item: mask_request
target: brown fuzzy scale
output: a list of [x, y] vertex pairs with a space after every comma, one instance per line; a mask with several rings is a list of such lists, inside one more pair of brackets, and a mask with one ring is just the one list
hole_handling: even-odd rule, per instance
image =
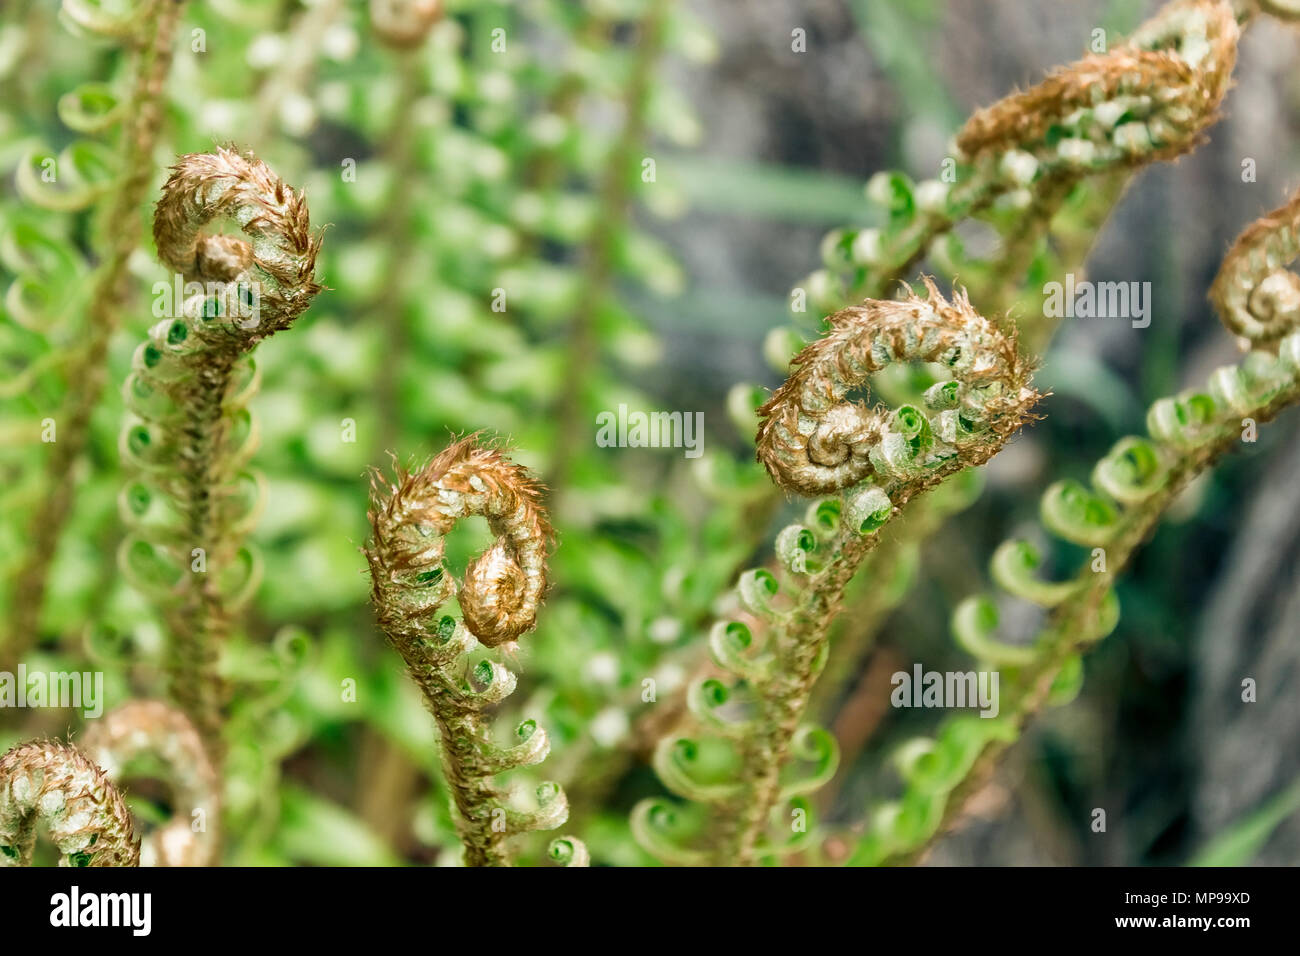
[[52, 742], [32, 742], [12, 748], [0, 760], [0, 866], [31, 866], [39, 820], [46, 822], [50, 837], [61, 853], [60, 866], [129, 867], [139, 866], [140, 844], [134, 833], [131, 815], [120, 794], [103, 771], [76, 748]]
[[[143, 841], [142, 860], [145, 866], [179, 867], [212, 865], [218, 842], [216, 832], [220, 822], [220, 783], [197, 732], [185, 714], [160, 701], [130, 701], [94, 723], [80, 741], [79, 748], [88, 754], [119, 784], [136, 770], [155, 772], [160, 768], [172, 789], [173, 820], [147, 834]], [[201, 809], [206, 827], [202, 833], [193, 830], [193, 812]]]
[[1224, 324], [1231, 332], [1248, 340], [1254, 346], [1273, 345], [1300, 326], [1300, 277], [1286, 267], [1300, 255], [1300, 190], [1287, 203], [1259, 218], [1239, 235], [1226, 255], [1210, 290], [1210, 298]]
[[[844, 400], [849, 393], [866, 385], [870, 375], [897, 361], [947, 362], [966, 393], [996, 383], [1002, 385], [997, 394], [979, 404], [984, 424], [1006, 416], [1015, 418], [1039, 399], [1029, 386], [1030, 370], [1017, 351], [1014, 336], [1003, 334], [972, 308], [962, 292], [947, 302], [929, 278], [925, 278], [926, 299], [911, 294], [902, 301], [867, 300], [862, 306], [845, 309], [829, 317], [830, 333], [807, 346], [791, 363], [792, 375], [758, 410], [757, 456], [777, 484], [794, 493], [810, 496], [843, 490], [878, 475], [868, 453], [878, 444], [889, 417], [887, 412]], [[977, 432], [955, 444], [959, 455], [964, 445], [979, 446], [986, 442]]]
[[[959, 149], [968, 159], [1013, 148], [1033, 151], [1046, 141], [1049, 130], [1077, 110], [1125, 95], [1145, 95], [1154, 99], [1153, 111], [1165, 119], [1173, 137], [1153, 150], [1134, 150], [1127, 160], [1133, 165], [1174, 158], [1196, 147], [1204, 130], [1214, 123], [1235, 63], [1239, 30], [1231, 8], [1214, 0], [1192, 0], [1168, 5], [1129, 42], [1104, 54], [1094, 54], [1056, 71], [1035, 87], [1008, 97], [972, 115], [955, 139]], [[1174, 52], [1140, 47], [1157, 45], [1175, 35], [1187, 16], [1203, 16], [1211, 49], [1204, 70], [1194, 67]]]
[[[512, 463], [500, 451], [478, 444], [476, 435], [455, 443], [414, 474], [398, 468], [396, 483], [389, 485], [376, 472], [372, 477], [372, 508], [369, 514], [375, 536], [367, 554], [373, 571], [375, 600], [381, 624], [390, 636], [418, 636], [447, 598], [456, 594], [455, 581], [442, 569], [443, 538], [462, 517], [484, 516], [498, 540], [468, 567], [458, 598], [467, 627], [482, 644], [492, 647], [514, 640], [533, 627], [546, 585], [546, 554], [554, 535], [541, 501], [542, 488], [525, 469]], [[416, 579], [421, 575], [437, 575], [432, 587]]]
[[[245, 278], [259, 287], [260, 324], [232, 343], [232, 351], [245, 352], [263, 338], [289, 324], [322, 288], [313, 278], [321, 237], [312, 233], [305, 194], [291, 189], [258, 158], [221, 147], [213, 152], [184, 155], [173, 168], [156, 208], [153, 230], [160, 260], [190, 281], [236, 282]], [[236, 222], [251, 242], [223, 234], [206, 235], [201, 231], [212, 222], [226, 219]]]

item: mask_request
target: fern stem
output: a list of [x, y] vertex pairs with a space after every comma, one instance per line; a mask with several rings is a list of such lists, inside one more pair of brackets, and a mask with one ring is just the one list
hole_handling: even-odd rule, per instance
[[[373, 474], [370, 517], [374, 537], [365, 552], [371, 569], [373, 600], [381, 629], [402, 656], [439, 728], [445, 777], [451, 793], [466, 866], [510, 866], [509, 837], [525, 831], [558, 827], [568, 816], [568, 804], [562, 789], [550, 782], [537, 787], [537, 809], [518, 812], [492, 779], [502, 772], [539, 763], [549, 754], [549, 739], [535, 721], [525, 721], [516, 728], [516, 744], [503, 748], [494, 742], [486, 710], [513, 692], [516, 678], [507, 668], [486, 657], [471, 665], [476, 646], [513, 648], [516, 641], [533, 628], [546, 584], [545, 556], [553, 536], [541, 499], [541, 490], [526, 471], [471, 436], [454, 444], [413, 474], [400, 468], [391, 484]], [[460, 519], [476, 515], [485, 517], [498, 540], [471, 564], [459, 584], [444, 567], [445, 537]], [[437, 615], [451, 597], [457, 597], [464, 619]]]
[[153, 0], [141, 19], [150, 26], [139, 44], [131, 111], [123, 136], [123, 174], [105, 213], [109, 229], [106, 251], [90, 293], [85, 343], [68, 363], [66, 379], [71, 385], [61, 417], [59, 440], [53, 443], [46, 466], [48, 489], [29, 525], [27, 554], [15, 575], [13, 611], [4, 653], [5, 662], [15, 662], [37, 641], [50, 568], [74, 502], [80, 461], [88, 443], [91, 416], [99, 400], [107, 375], [107, 352], [128, 296], [127, 262], [140, 241], [139, 214], [155, 168], [153, 156], [165, 118], [164, 86], [172, 64], [174, 35], [185, 4], [171, 0]]
[[[1141, 509], [1106, 548], [1107, 572], [1089, 575], [1089, 580], [1070, 598], [1054, 609], [1036, 644], [1042, 649], [1033, 664], [1014, 676], [1001, 705], [1016, 733], [988, 741], [960, 784], [946, 798], [941, 816], [931, 832], [922, 843], [884, 858], [883, 865], [910, 865], [921, 859], [936, 839], [960, 824], [972, 800], [988, 782], [1000, 762], [1032, 720], [1049, 705], [1055, 686], [1069, 660], [1105, 635], [1107, 630], [1105, 605], [1115, 580], [1125, 571], [1145, 541], [1151, 537], [1173, 501], [1195, 479], [1213, 469], [1220, 460], [1240, 445], [1240, 436], [1234, 432], [1182, 459], [1170, 472], [1165, 488], [1143, 503]], [[1272, 420], [1277, 414], [1300, 401], [1300, 381], [1295, 382], [1257, 412], [1260, 424]]]
[[[132, 480], [123, 493], [121, 510], [133, 533], [124, 541], [119, 562], [127, 578], [157, 599], [167, 613], [170, 635], [166, 657], [169, 692], [200, 733], [214, 765], [220, 768], [226, 687], [218, 666], [233, 611], [253, 594], [257, 560], [240, 545], [260, 506], [260, 485], [255, 476], [242, 470], [256, 443], [255, 424], [245, 407], [257, 384], [248, 356], [262, 339], [291, 324], [320, 289], [313, 276], [320, 238], [311, 234], [306, 201], [258, 160], [219, 148], [215, 153], [184, 155], [173, 169], [155, 214], [154, 232], [160, 258], [192, 291], [175, 305], [176, 317], [161, 320], [136, 352], [124, 391], [130, 412], [119, 443]], [[229, 218], [243, 228], [248, 240], [202, 232], [213, 221]], [[243, 557], [243, 586], [233, 582]]]

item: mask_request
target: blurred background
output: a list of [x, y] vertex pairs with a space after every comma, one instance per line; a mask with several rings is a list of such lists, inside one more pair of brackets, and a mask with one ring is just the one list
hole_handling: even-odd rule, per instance
[[[765, 336], [790, 322], [790, 292], [821, 266], [824, 235], [880, 220], [863, 187], [881, 169], [933, 179], [964, 117], [1082, 55], [1097, 26], [1121, 37], [1159, 5], [1121, 0], [845, 0], [453, 2], [422, 43], [403, 51], [376, 39], [367, 2], [217, 0], [187, 6], [181, 40], [203, 30], [204, 50], [180, 51], [168, 88], [169, 126], [155, 181], [167, 156], [229, 142], [253, 149], [289, 183], [307, 186], [314, 224], [328, 225], [319, 276], [329, 288], [300, 322], [259, 349], [265, 513], [253, 536], [266, 564], [263, 582], [227, 654], [232, 681], [228, 862], [273, 865], [451, 863], [457, 854], [430, 718], [371, 622], [363, 557], [367, 468], [436, 453], [452, 435], [486, 428], [547, 480], [559, 536], [550, 601], [521, 654], [520, 682], [499, 723], [535, 715], [555, 741], [543, 771], [571, 792], [570, 832], [587, 840], [597, 864], [648, 863], [627, 835], [626, 814], [640, 796], [661, 791], [645, 755], [673, 694], [700, 665], [702, 639], [738, 569], [769, 559], [773, 534], [804, 506], [770, 495], [732, 386], [780, 384], [764, 353]], [[928, 862], [952, 864], [1183, 864], [1212, 849], [1230, 862], [1300, 863], [1300, 483], [1300, 420], [1289, 413], [1186, 493], [1119, 585], [1121, 624], [1088, 658], [1082, 696], [1037, 721], [978, 801], [975, 820], [940, 843]], [[1058, 477], [1084, 477], [1120, 436], [1141, 432], [1149, 403], [1197, 382], [1238, 353], [1207, 305], [1206, 291], [1233, 236], [1299, 185], [1300, 34], [1268, 21], [1245, 37], [1223, 118], [1193, 155], [1140, 172], [1117, 206], [1087, 262], [1090, 279], [1152, 282], [1152, 324], [1067, 318], [1041, 358], [1045, 416], [987, 468], [983, 493], [926, 542], [910, 589], [824, 711], [845, 754], [838, 778], [820, 795], [828, 822], [850, 827], [900, 786], [886, 760], [898, 743], [934, 724], [930, 714], [887, 708], [888, 674], [920, 660], [928, 670], [968, 669], [948, 634], [955, 603], [988, 586], [987, 559], [999, 542], [1034, 525], [1040, 492]], [[43, 279], [53, 292], [36, 319], [6, 304], [3, 367], [12, 376], [81, 340], [86, 278], [97, 264], [98, 206], [52, 213], [21, 187], [21, 168], [82, 141], [59, 117], [59, 99], [91, 82], [123, 87], [130, 61], [120, 44], [69, 24], [54, 2], [6, 0], [0, 19], [0, 208], [6, 284], [32, 272], [14, 237], [36, 232], [70, 254]], [[131, 306], [113, 343], [111, 373], [28, 669], [103, 668], [112, 702], [158, 693], [163, 625], [117, 572], [119, 384], [150, 320], [148, 290], [162, 276], [142, 213]], [[26, 520], [46, 481], [30, 428], [68, 397], [56, 363], [3, 397], [0, 548], [7, 573], [22, 560]], [[706, 456], [691, 463], [679, 451], [596, 447], [595, 414], [619, 407], [704, 412]], [[0, 744], [79, 733], [76, 711], [0, 711]], [[145, 818], [166, 816], [166, 786], [143, 781], [132, 797]], [[488, 540], [483, 528], [456, 533], [452, 563], [463, 562]], [[1258, 703], [1240, 703], [1242, 678], [1258, 681]], [[1088, 829], [1096, 807], [1107, 809], [1107, 833]], [[640, 699], [645, 678], [656, 679], [660, 702]], [[1256, 161], [1256, 181], [1242, 182], [1243, 159]], [[355, 703], [338, 693], [345, 680], [358, 682]], [[86, 183], [112, 183], [87, 162]]]

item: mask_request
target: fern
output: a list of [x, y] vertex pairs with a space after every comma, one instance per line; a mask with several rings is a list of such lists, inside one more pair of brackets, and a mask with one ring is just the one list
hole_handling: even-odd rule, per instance
[[139, 243], [138, 212], [154, 174], [153, 156], [164, 120], [163, 89], [171, 65], [175, 30], [185, 4], [171, 0], [149, 0], [138, 5], [133, 15], [118, 19], [85, 3], [64, 3], [64, 13], [82, 29], [122, 38], [137, 49], [134, 85], [130, 99], [120, 106], [89, 115], [85, 105], [91, 94], [76, 90], [64, 99], [63, 119], [74, 128], [97, 130], [120, 118], [123, 125], [120, 166], [111, 180], [97, 185], [84, 184], [77, 196], [53, 195], [40, 179], [20, 174], [18, 181], [32, 184], [26, 193], [40, 205], [76, 209], [106, 193], [110, 197], [103, 211], [108, 233], [103, 242], [103, 258], [87, 299], [86, 340], [67, 362], [66, 381], [73, 386], [57, 420], [60, 432], [45, 467], [49, 488], [31, 519], [26, 559], [14, 575], [14, 605], [3, 659], [15, 662], [38, 636], [49, 568], [73, 503], [75, 468], [87, 445], [90, 418], [103, 388], [109, 342], [119, 323], [125, 299], [127, 263]]
[[[990, 459], [1027, 419], [1038, 397], [1014, 345], [973, 309], [962, 295], [948, 303], [927, 278], [927, 298], [912, 297], [900, 303], [872, 301], [830, 317], [831, 334], [808, 347], [793, 363], [794, 373], [761, 409], [757, 453], [779, 486], [804, 495], [844, 493], [815, 506], [806, 525], [790, 525], [776, 538], [778, 560], [791, 577], [787, 595], [773, 574], [760, 568], [743, 574], [737, 587], [747, 617], [717, 625], [711, 636], [712, 653], [743, 687], [711, 679], [697, 685], [690, 698], [695, 713], [734, 742], [735, 780], [696, 777], [693, 765], [702, 762], [704, 746], [687, 738], [665, 737], [656, 753], [656, 766], [666, 785], [685, 796], [721, 805], [725, 831], [713, 853], [716, 861], [749, 864], [773, 848], [758, 843], [778, 801], [816, 789], [834, 769], [833, 743], [824, 731], [799, 727], [812, 687], [825, 660], [828, 631], [841, 606], [844, 590], [866, 555], [878, 544], [882, 527], [917, 498], [960, 471]], [[904, 405], [888, 415], [848, 400], [849, 393], [882, 367], [907, 360], [942, 363], [955, 377], [927, 392], [925, 409]], [[795, 753], [817, 763], [810, 778], [782, 781], [780, 773]], [[752, 714], [733, 721], [724, 708], [737, 692], [751, 700]], [[657, 815], [651, 809], [638, 811], [643, 836]], [[646, 838], [651, 850], [659, 839]]]
[[[555, 828], [567, 820], [568, 806], [562, 789], [550, 782], [536, 787], [537, 809], [516, 810], [491, 781], [498, 773], [542, 762], [551, 748], [546, 733], [531, 719], [517, 725], [514, 745], [503, 748], [494, 743], [484, 710], [512, 693], [517, 678], [501, 664], [486, 657], [469, 666], [476, 642], [490, 648], [515, 642], [534, 625], [546, 583], [545, 557], [553, 535], [540, 501], [540, 489], [525, 471], [471, 437], [454, 444], [413, 474], [399, 470], [392, 484], [373, 478], [371, 520], [375, 539], [367, 551], [379, 624], [407, 664], [440, 728], [445, 772], [456, 805], [467, 866], [509, 865], [508, 837], [524, 831]], [[460, 585], [444, 567], [445, 536], [460, 519], [475, 515], [485, 516], [498, 540], [469, 566]], [[456, 595], [464, 618], [436, 617], [443, 604]], [[554, 849], [558, 859], [571, 859], [578, 851], [563, 843]]]
[[[119, 563], [127, 578], [166, 607], [171, 631], [168, 665], [171, 694], [194, 723], [215, 761], [219, 762], [225, 689], [217, 667], [232, 613], [251, 596], [258, 583], [257, 558], [240, 541], [256, 519], [262, 499], [258, 478], [243, 470], [256, 446], [257, 432], [246, 405], [257, 386], [256, 368], [246, 358], [262, 339], [290, 325], [320, 289], [313, 275], [320, 239], [311, 233], [306, 201], [257, 160], [223, 149], [181, 157], [166, 185], [153, 223], [159, 256], [194, 293], [184, 297], [177, 316], [161, 320], [136, 351], [124, 391], [130, 413], [120, 444], [124, 463], [137, 477], [123, 491], [121, 513], [135, 533], [123, 540]], [[249, 240], [202, 232], [211, 222], [231, 219], [247, 234]]]
[[59, 865], [76, 867], [139, 866], [140, 846], [134, 834], [131, 817], [121, 796], [101, 771], [78, 750], [56, 743], [28, 743], [12, 749], [0, 759], [0, 866], [30, 866], [36, 841], [37, 822], [46, 821], [52, 840], [60, 853]]
[[168, 782], [173, 790], [170, 801], [174, 818], [143, 836], [139, 863], [144, 866], [209, 866], [217, 862], [220, 829], [220, 788], [217, 774], [194, 727], [184, 715], [168, 705], [154, 701], [132, 701], [107, 714], [78, 741], [78, 749], [96, 762], [113, 782], [120, 785], [132, 774], [154, 775]]
[[[1255, 50], [1244, 38], [1299, 18], [1294, 0], [1172, 0], [1123, 38], [1093, 35], [1089, 54], [955, 123], [930, 46], [944, 5], [853, 2], [874, 65], [899, 89], [899, 141], [912, 153], [912, 116], [957, 130], [936, 171], [880, 171], [865, 183], [775, 165], [790, 135], [755, 149], [727, 125], [705, 131], [688, 101], [703, 89], [685, 71], [716, 59], [718, 45], [688, 4], [657, 0], [587, 2], [142, 0], [20, 2], [0, 14], [0, 426], [0, 548], [8, 581], [1, 664], [0, 806], [0, 863], [25, 865], [55, 856], [35, 843], [44, 828], [62, 865], [544, 865], [728, 865], [916, 862], [972, 809], [973, 798], [1040, 714], [1081, 691], [1085, 657], [1118, 623], [1117, 583], [1186, 489], [1300, 397], [1299, 195], [1246, 230], [1225, 257], [1209, 297], [1246, 356], [1150, 409], [1146, 434], [1120, 440], [1083, 481], [1044, 481], [1040, 535], [1005, 542], [987, 557], [999, 593], [969, 597], [951, 615], [956, 648], [1002, 676], [997, 717], [951, 717], [918, 738], [904, 719], [870, 740], [885, 701], [868, 696], [899, 654], [931, 654], [940, 592], [969, 593], [987, 506], [931, 547], [949, 519], [981, 497], [985, 464], [1042, 412], [1040, 390], [1077, 388], [1078, 364], [1063, 360], [1057, 383], [1032, 374], [1060, 324], [1042, 309], [1042, 284], [1082, 272], [1107, 218], [1146, 167], [1187, 156], [1205, 142]], [[821, 263], [791, 294], [792, 321], [745, 342], [782, 309], [736, 239], [742, 223], [777, 211], [792, 226], [841, 222], [804, 261]], [[592, 418], [623, 406], [651, 409], [673, 396], [705, 410], [707, 451], [698, 459], [592, 440]], [[106, 716], [9, 715], [16, 664], [104, 672]], [[725, 12], [723, 80], [740, 69], [734, 122], [774, 103]], [[1007, 473], [1040, 466], [1041, 429], [988, 475], [996, 510], [1010, 504]], [[743, 292], [688, 291], [682, 258], [737, 272]], [[726, 142], [725, 172], [703, 185], [689, 150], [706, 134]], [[761, 351], [780, 387], [717, 384]], [[856, 796], [879, 762], [902, 777], [897, 799]], [[372, 475], [368, 510], [356, 479], [399, 449], [425, 464]], [[693, 191], [728, 219], [670, 226]], [[166, 157], [179, 155], [153, 214], [154, 264], [142, 224]], [[1125, 406], [1101, 386], [1083, 395], [1118, 420]], [[833, 57], [790, 58], [784, 78], [812, 63], [845, 74]], [[488, 542], [475, 553], [468, 518], [485, 518]], [[781, 35], [765, 20], [749, 43]], [[1144, 339], [1158, 361], [1168, 340]], [[152, 290], [152, 319], [135, 301]]]
[[959, 718], [948, 721], [933, 741], [912, 742], [901, 762], [907, 789], [899, 802], [876, 809], [870, 832], [854, 854], [854, 863], [911, 859], [960, 815], [972, 795], [986, 781], [998, 757], [1017, 739], [1027, 722], [1045, 706], [1067, 702], [1079, 691], [1083, 672], [1080, 654], [1114, 630], [1120, 613], [1112, 585], [1180, 493], [1241, 443], [1246, 430], [1269, 421], [1300, 400], [1300, 336], [1289, 294], [1297, 280], [1284, 266], [1298, 255], [1291, 235], [1300, 222], [1300, 193], [1286, 205], [1262, 217], [1245, 230], [1229, 252], [1213, 285], [1213, 296], [1227, 329], [1244, 333], [1252, 349], [1239, 364], [1215, 370], [1204, 389], [1192, 389], [1153, 403], [1147, 417], [1148, 436], [1123, 438], [1093, 469], [1091, 488], [1070, 480], [1055, 483], [1042, 495], [1042, 521], [1053, 534], [1090, 551], [1090, 557], [1071, 579], [1049, 583], [1034, 577], [1042, 559], [1033, 543], [1010, 540], [994, 553], [991, 568], [996, 581], [1014, 597], [1049, 609], [1045, 622], [1030, 645], [998, 640], [999, 611], [991, 598], [971, 598], [954, 611], [953, 630], [959, 644], [978, 659], [1008, 675], [998, 718]]

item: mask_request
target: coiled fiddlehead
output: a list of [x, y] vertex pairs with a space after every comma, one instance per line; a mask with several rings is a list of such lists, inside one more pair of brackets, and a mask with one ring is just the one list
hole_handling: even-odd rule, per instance
[[50, 488], [31, 519], [27, 554], [14, 579], [14, 609], [4, 649], [4, 660], [16, 660], [37, 638], [49, 569], [74, 500], [75, 466], [87, 445], [91, 415], [103, 389], [109, 343], [118, 326], [127, 291], [127, 263], [139, 240], [138, 215], [154, 171], [153, 156], [165, 118], [163, 88], [172, 63], [174, 34], [185, 4], [174, 0], [143, 0], [122, 17], [112, 16], [87, 3], [64, 0], [63, 13], [80, 28], [127, 39], [137, 50], [134, 87], [122, 130], [122, 160], [116, 180], [109, 189], [105, 217], [110, 231], [102, 260], [87, 300], [86, 340], [68, 364], [66, 378], [71, 388], [59, 417], [60, 439], [52, 444], [46, 467]]
[[1286, 266], [1300, 255], [1300, 242], [1296, 231], [1300, 216], [1300, 197], [1299, 193], [1287, 203], [1258, 219], [1238, 237], [1226, 255], [1210, 290], [1210, 297], [1225, 327], [1254, 346], [1268, 347], [1300, 327], [1300, 278]]
[[[1105, 54], [1091, 55], [1052, 74], [1035, 88], [1011, 96], [973, 115], [955, 139], [964, 159], [975, 164], [990, 158], [1005, 166], [1026, 162], [1018, 153], [1028, 154], [1044, 172], [1066, 167], [1098, 168], [1172, 159], [1194, 148], [1204, 129], [1214, 121], [1235, 61], [1238, 29], [1229, 5], [1211, 0], [1186, 0], [1165, 5], [1154, 20], [1140, 26], [1126, 42]], [[1009, 160], [1008, 150], [1018, 151]]]
[[[487, 657], [469, 666], [476, 641], [490, 648], [516, 641], [534, 625], [546, 584], [546, 554], [554, 535], [541, 502], [541, 488], [525, 470], [471, 436], [453, 444], [415, 473], [399, 468], [392, 484], [373, 474], [370, 517], [374, 537], [366, 552], [372, 576], [373, 598], [380, 627], [406, 662], [441, 732], [446, 778], [453, 795], [467, 866], [510, 865], [505, 841], [514, 833], [557, 827], [567, 819], [567, 799], [557, 784], [544, 783], [537, 788], [538, 809], [517, 811], [491, 780], [499, 773], [543, 762], [550, 748], [546, 732], [530, 719], [516, 727], [516, 744], [503, 748], [494, 742], [485, 710], [508, 696], [516, 686], [515, 674]], [[444, 566], [445, 537], [460, 519], [483, 515], [497, 540], [469, 565], [460, 586]], [[441, 606], [456, 596], [464, 619], [437, 616]]]
[[172, 784], [173, 820], [143, 837], [140, 860], [142, 866], [207, 866], [213, 864], [218, 843], [217, 830], [220, 824], [220, 785], [197, 731], [183, 713], [158, 701], [131, 701], [95, 722], [79, 743], [79, 748], [103, 768], [109, 778], [119, 784], [137, 773], [149, 773]]
[[120, 794], [104, 773], [77, 749], [52, 742], [32, 742], [15, 747], [0, 758], [0, 866], [31, 866], [39, 821], [45, 820], [51, 837], [60, 852], [60, 865], [78, 867], [139, 866], [140, 846], [133, 830], [131, 815]]
[[[824, 662], [829, 628], [840, 608], [845, 587], [880, 539], [880, 530], [910, 502], [963, 469], [989, 460], [1028, 418], [1038, 397], [1013, 339], [1002, 334], [958, 293], [950, 303], [927, 278], [925, 299], [913, 294], [901, 302], [872, 301], [829, 317], [830, 332], [796, 357], [790, 378], [761, 409], [757, 455], [780, 487], [802, 494], [839, 493], [812, 506], [807, 523], [786, 528], [777, 538], [776, 551], [788, 586], [764, 568], [744, 572], [736, 589], [745, 615], [716, 625], [709, 640], [716, 662], [734, 677], [729, 681], [708, 678], [696, 684], [688, 697], [693, 714], [719, 736], [698, 740], [669, 736], [660, 741], [654, 761], [663, 783], [680, 795], [719, 807], [702, 848], [680, 847], [678, 836], [696, 821], [657, 800], [641, 804], [633, 815], [633, 829], [647, 849], [677, 863], [747, 863], [787, 848], [760, 841], [776, 803], [815, 790], [835, 771], [835, 743], [823, 729], [799, 726], [813, 685]], [[887, 414], [847, 400], [871, 374], [893, 363], [930, 360], [946, 366], [955, 376], [928, 391], [925, 408], [904, 405]], [[781, 773], [794, 756], [812, 767], [797, 780]]]
[[[1012, 431], [1023, 421], [1018, 412], [1037, 400], [1028, 385], [1028, 372], [1013, 343], [973, 309], [961, 293], [949, 304], [927, 278], [928, 300], [913, 296], [901, 303], [872, 302], [831, 315], [829, 333], [803, 350], [792, 364], [792, 375], [758, 411], [762, 418], [757, 436], [758, 457], [778, 486], [805, 496], [832, 493], [874, 478], [877, 483], [919, 477], [942, 468], [949, 475], [953, 465], [970, 464], [991, 443], [979, 423], [1009, 423]], [[869, 376], [897, 362], [934, 362], [950, 369], [954, 378], [933, 388], [926, 397], [932, 414], [907, 406], [890, 414], [847, 400], [850, 392], [865, 385]]]
[[1000, 712], [997, 718], [961, 717], [948, 721], [934, 739], [910, 743], [911, 759], [902, 762], [906, 786], [901, 800], [878, 809], [851, 861], [863, 864], [912, 859], [960, 816], [969, 798], [987, 780], [997, 761], [1039, 709], [1072, 700], [1082, 684], [1082, 652], [1111, 632], [1118, 622], [1119, 608], [1112, 586], [1181, 491], [1240, 443], [1246, 423], [1263, 424], [1300, 400], [1300, 316], [1286, 298], [1298, 279], [1284, 268], [1298, 253], [1291, 235], [1300, 224], [1299, 193], [1287, 205], [1264, 216], [1242, 233], [1223, 263], [1211, 294], [1226, 327], [1257, 347], [1236, 364], [1215, 370], [1204, 389], [1192, 389], [1153, 403], [1147, 415], [1148, 437], [1126, 436], [1093, 468], [1091, 488], [1073, 480], [1054, 483], [1042, 496], [1042, 523], [1056, 536], [1092, 551], [1089, 559], [1071, 579], [1050, 583], [1035, 576], [1042, 562], [1039, 549], [1027, 541], [1007, 541], [992, 556], [993, 579], [1013, 597], [1048, 609], [1047, 620], [1030, 644], [998, 639], [999, 607], [990, 597], [971, 597], [954, 611], [953, 630], [960, 646], [1002, 674]]
[[[243, 469], [256, 446], [256, 429], [246, 406], [258, 383], [249, 354], [260, 340], [292, 323], [320, 289], [313, 276], [320, 240], [310, 232], [307, 202], [256, 158], [220, 148], [215, 153], [185, 155], [173, 169], [156, 211], [153, 229], [160, 259], [186, 284], [174, 315], [157, 323], [137, 350], [123, 391], [130, 413], [119, 440], [124, 463], [137, 476], [123, 491], [120, 510], [132, 533], [123, 541], [119, 563], [130, 581], [165, 607], [171, 632], [167, 660], [171, 696], [192, 720], [217, 765], [224, 691], [216, 667], [231, 613], [252, 595], [257, 583], [257, 560], [240, 542], [256, 519], [261, 500], [260, 481]], [[236, 222], [248, 239], [203, 232], [206, 225], [224, 220]]]
[[576, 838], [569, 836], [554, 839], [548, 846], [547, 857], [555, 866], [581, 868], [590, 866], [590, 855], [584, 843]]
[[[826, 268], [808, 281], [809, 292], [819, 307], [836, 308], [844, 301], [842, 289], [852, 289], [850, 296], [883, 297], [913, 263], [925, 257], [949, 276], [960, 276], [970, 298], [986, 316], [1015, 315], [1021, 352], [1041, 355], [1058, 322], [1042, 314], [1041, 288], [1022, 288], [1024, 277], [1080, 277], [1093, 240], [1130, 179], [1144, 165], [1193, 148], [1216, 117], [1235, 56], [1237, 34], [1213, 3], [1174, 3], [1163, 8], [1124, 43], [1053, 73], [1045, 82], [976, 113], [956, 136], [950, 182], [931, 179], [916, 185], [901, 172], [878, 172], [867, 185], [867, 197], [888, 213], [883, 228], [838, 230], [826, 236], [822, 247]], [[819, 683], [819, 691], [833, 698], [848, 675], [847, 665], [862, 658], [889, 606], [884, 593], [905, 594], [915, 548], [944, 522], [933, 498], [896, 533], [892, 542], [869, 558], [871, 580], [899, 581], [898, 589], [874, 587], [859, 600], [851, 599], [852, 631], [836, 642], [828, 675]], [[987, 220], [999, 235], [998, 251], [987, 260], [969, 256], [954, 228], [967, 217]], [[789, 358], [792, 328], [774, 329], [766, 344], [780, 362]], [[1155, 130], [1151, 148], [1119, 149], [1120, 145], [1148, 145], [1138, 133], [1145, 123]], [[1172, 93], [1160, 85], [1177, 77], [1188, 82]], [[1089, 150], [1095, 151], [1088, 162], [1074, 161]], [[876, 379], [872, 384], [882, 391], [889, 384]]]
[[[973, 298], [982, 308], [999, 310], [1010, 304], [1009, 290], [1028, 265], [1039, 239], [1082, 179], [1101, 177], [1099, 210], [1085, 197], [1080, 205], [1084, 221], [1096, 226], [1121, 190], [1113, 177], [1155, 161], [1172, 159], [1194, 148], [1217, 117], [1235, 63], [1239, 29], [1229, 6], [1216, 0], [1178, 0], [1165, 6], [1123, 43], [1056, 70], [1041, 83], [975, 113], [955, 136], [951, 169], [942, 177], [913, 185], [901, 174], [880, 174], [869, 183], [868, 196], [888, 209], [888, 222], [881, 228], [837, 231], [822, 246], [828, 269], [809, 279], [810, 297], [823, 309], [863, 298], [886, 295], [928, 252], [934, 252], [966, 282]], [[989, 218], [1004, 239], [999, 260], [989, 263], [967, 260], [951, 230], [975, 215]], [[1037, 350], [1043, 337], [1035, 334], [1026, 344]]]

